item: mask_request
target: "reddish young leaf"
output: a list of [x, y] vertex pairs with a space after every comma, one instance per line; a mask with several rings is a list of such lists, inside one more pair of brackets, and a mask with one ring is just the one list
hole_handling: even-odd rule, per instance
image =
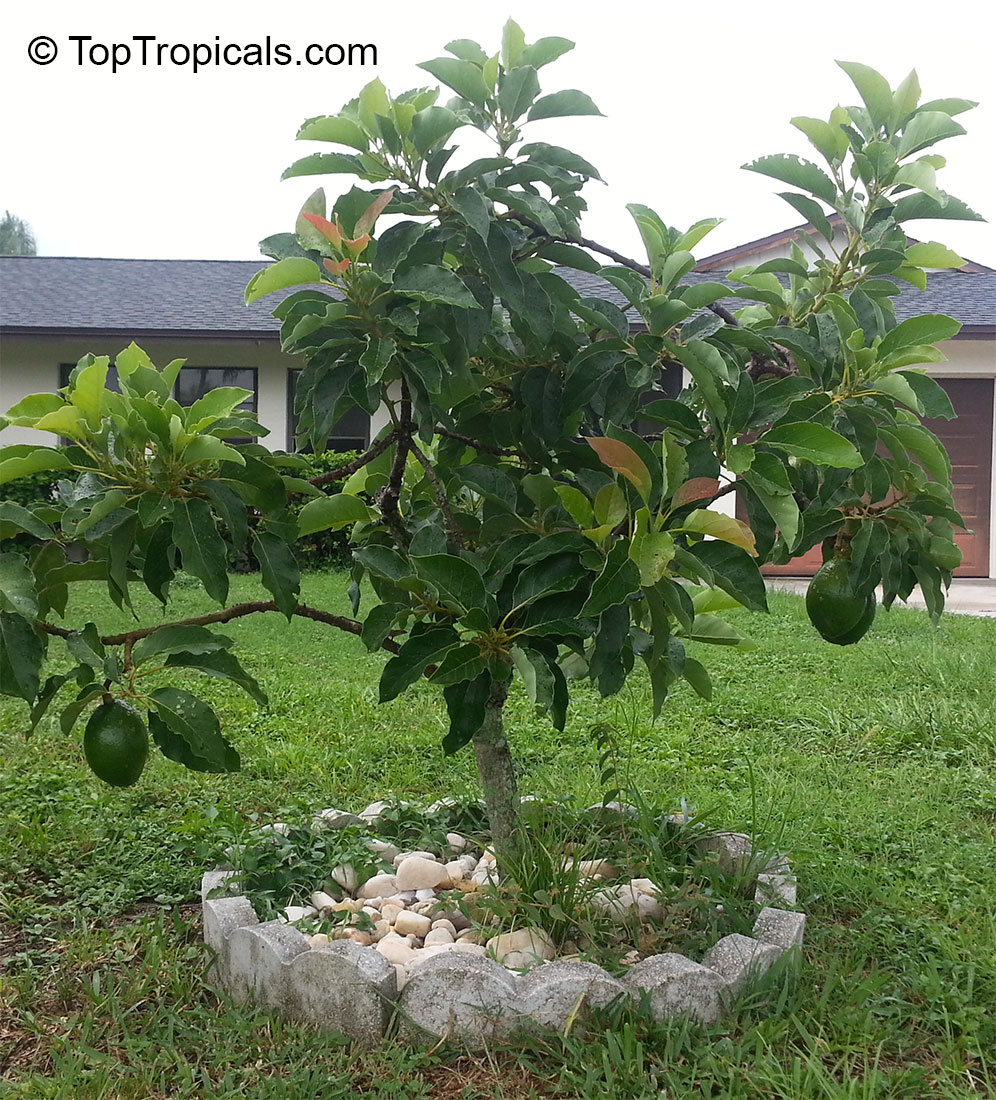
[[703, 477], [690, 479], [679, 487], [672, 498], [672, 507], [677, 508], [692, 501], [712, 497], [717, 493], [720, 487], [719, 480]]
[[343, 238], [338, 226], [320, 215], [309, 213], [302, 213], [301, 216], [309, 222], [336, 247], [341, 247]]
[[348, 259], [343, 259], [339, 261], [334, 261], [330, 259], [324, 259], [324, 267], [333, 275], [341, 275], [350, 265], [351, 261]]
[[608, 437], [586, 437], [586, 441], [596, 452], [603, 463], [618, 472], [633, 484], [644, 499], [648, 499], [651, 491], [652, 481], [648, 468], [636, 452], [625, 443]]
[[343, 245], [349, 253], [351, 257], [356, 258], [360, 256], [372, 239], [368, 233], [350, 240], [344, 240]]
[[395, 188], [384, 192], [373, 201], [356, 222], [354, 229], [357, 238], [371, 232], [380, 214], [394, 196]]

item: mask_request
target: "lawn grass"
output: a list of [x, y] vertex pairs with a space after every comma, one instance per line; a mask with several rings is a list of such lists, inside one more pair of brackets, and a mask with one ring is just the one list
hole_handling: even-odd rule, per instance
[[[441, 756], [445, 717], [437, 692], [422, 684], [384, 707], [376, 703], [381, 655], [367, 655], [356, 639], [311, 622], [266, 615], [225, 625], [244, 662], [271, 695], [265, 711], [224, 681], [200, 679], [196, 689], [215, 704], [244, 764], [231, 777], [190, 773], [155, 754], [138, 786], [120, 791], [101, 784], [82, 762], [81, 729], [66, 738], [51, 716], [25, 741], [23, 703], [0, 700], [0, 927], [4, 959], [0, 989], [0, 1094], [30, 1100], [158, 1100], [162, 1098], [446, 1098], [604, 1097], [624, 1100], [983, 1097], [996, 1087], [996, 623], [949, 615], [935, 631], [921, 611], [880, 613], [871, 633], [854, 647], [827, 646], [808, 625], [800, 598], [773, 593], [770, 614], [733, 616], [761, 645], [751, 654], [713, 647], [698, 655], [714, 672], [714, 699], [703, 703], [684, 686], [675, 690], [657, 724], [650, 723], [649, 686], [640, 678], [617, 699], [603, 700], [587, 685], [577, 685], [565, 733], [553, 731], [516, 690], [507, 715], [525, 791], [599, 799], [593, 724], [610, 721], [618, 731], [630, 780], [662, 805], [688, 799], [725, 826], [742, 829], [791, 852], [810, 924], [800, 978], [768, 991], [776, 1010], [750, 1003], [718, 1027], [652, 1026], [635, 1011], [603, 1021], [604, 1029], [471, 1055], [445, 1046], [431, 1053], [391, 1046], [375, 1053], [356, 1053], [332, 1036], [232, 1005], [203, 979], [208, 956], [200, 941], [197, 884], [220, 847], [218, 821], [250, 813], [283, 821], [329, 805], [355, 809], [387, 793], [417, 799], [476, 793], [471, 755]], [[83, 587], [68, 618], [74, 625], [98, 614], [106, 629], [128, 625], [97, 587]], [[346, 612], [344, 577], [311, 575], [304, 580], [306, 601]], [[206, 609], [204, 592], [193, 586], [176, 592], [170, 619]], [[233, 577], [233, 600], [257, 597], [255, 577]], [[144, 622], [158, 615], [151, 600], [138, 603]]]

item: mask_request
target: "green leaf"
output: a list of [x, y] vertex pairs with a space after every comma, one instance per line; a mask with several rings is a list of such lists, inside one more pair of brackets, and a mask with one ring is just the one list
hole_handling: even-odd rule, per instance
[[315, 140], [345, 145], [356, 149], [361, 152], [366, 152], [369, 147], [369, 139], [358, 124], [351, 119], [340, 116], [321, 116], [305, 120], [296, 136], [298, 140]]
[[586, 93], [571, 89], [560, 91], [543, 97], [534, 104], [527, 115], [529, 121], [555, 117], [587, 115], [601, 115], [602, 113]]
[[446, 652], [460, 643], [459, 634], [450, 626], [431, 626], [418, 634], [412, 634], [403, 644], [399, 653], [388, 661], [384, 668], [380, 682], [380, 703], [390, 701], [418, 679], [428, 665], [434, 662]]
[[832, 180], [815, 163], [785, 153], [763, 157], [742, 166], [746, 170], [762, 174], [800, 188], [833, 205], [837, 198], [837, 190]]
[[707, 509], [696, 509], [687, 515], [674, 530], [707, 535], [742, 548], [749, 554], [756, 557], [757, 554], [753, 532], [745, 523], [733, 517]]
[[354, 559], [370, 572], [376, 576], [382, 577], [394, 583], [414, 577], [413, 568], [396, 551], [384, 546], [371, 545], [360, 549], [354, 552]]
[[321, 271], [313, 260], [294, 257], [290, 257], [279, 261], [265, 268], [252, 277], [245, 290], [245, 300], [246, 306], [272, 292], [304, 284], [321, 282]]
[[229, 772], [238, 770], [240, 766], [239, 755], [221, 734], [217, 717], [210, 707], [195, 696], [181, 689], [167, 687], [151, 692], [150, 699], [149, 726], [154, 740], [165, 757], [193, 770], [205, 772]]
[[958, 123], [953, 121], [946, 113], [939, 111], [930, 111], [921, 109], [913, 117], [904, 129], [898, 148], [898, 157], [902, 159], [921, 149], [932, 145], [939, 141], [956, 136], [964, 135], [967, 131]]
[[81, 664], [85, 664], [96, 669], [102, 669], [107, 655], [105, 647], [101, 642], [95, 624], [88, 622], [83, 629], [73, 632], [66, 640], [67, 647], [70, 653]]
[[226, 636], [216, 634], [204, 627], [195, 625], [166, 625], [136, 642], [133, 649], [133, 660], [136, 665], [156, 657], [183, 652], [193, 655], [201, 655], [229, 648], [232, 644], [232, 639]]
[[39, 608], [34, 576], [29, 569], [25, 557], [16, 553], [2, 553], [0, 557], [0, 611], [21, 615], [28, 619], [38, 618]]
[[450, 198], [450, 203], [453, 208], [486, 244], [491, 222], [491, 213], [482, 195], [475, 188], [465, 187], [457, 190]]
[[912, 220], [926, 219], [984, 221], [984, 217], [971, 209], [961, 200], [949, 195], [943, 196], [943, 202], [924, 194], [903, 195], [896, 201], [892, 216], [897, 223]]
[[65, 454], [52, 448], [17, 445], [0, 449], [0, 485], [46, 470], [68, 469], [72, 466]]
[[746, 650], [757, 649], [757, 644], [747, 636], [743, 634], [724, 620], [712, 615], [704, 614], [696, 616], [692, 628], [686, 632], [679, 632], [681, 637], [710, 644], [733, 646]]
[[585, 617], [596, 617], [609, 608], [625, 602], [630, 595], [640, 588], [640, 572], [637, 565], [629, 556], [629, 548], [625, 540], [619, 540], [613, 544], [598, 577], [593, 584], [591, 593], [580, 614]]
[[531, 66], [538, 69], [550, 63], [575, 47], [575, 43], [563, 37], [548, 36], [538, 39], [534, 44], [524, 46], [517, 63], [522, 66]]
[[224, 603], [228, 596], [227, 550], [223, 539], [217, 529], [209, 504], [201, 498], [187, 498], [176, 501], [174, 507], [174, 541], [180, 552], [184, 569], [202, 581], [208, 594], [219, 603]]
[[498, 98], [499, 105], [506, 119], [510, 122], [515, 122], [531, 105], [540, 91], [539, 81], [535, 69], [529, 66], [522, 66], [505, 73], [500, 82]]
[[342, 493], [313, 499], [304, 505], [297, 519], [299, 537], [326, 530], [338, 530], [353, 523], [369, 521], [373, 515], [371, 509], [359, 498], [349, 494]]
[[762, 434], [757, 442], [783, 451], [797, 458], [806, 459], [820, 465], [838, 468], [856, 469], [863, 465], [860, 454], [850, 441], [828, 428], [812, 422], [801, 422], [780, 425]]
[[418, 67], [428, 72], [452, 89], [461, 97], [478, 106], [483, 106], [487, 98], [487, 89], [484, 82], [481, 68], [471, 62], [453, 58], [440, 58], [420, 63]]
[[243, 667], [235, 655], [224, 649], [217, 649], [210, 652], [190, 652], [182, 650], [170, 653], [165, 662], [166, 667], [181, 667], [190, 668], [209, 676], [229, 680], [244, 689], [249, 696], [262, 706], [268, 706], [268, 698], [256, 680]]
[[376, 605], [369, 613], [362, 626], [361, 640], [369, 652], [373, 652], [379, 650], [391, 631], [400, 612], [405, 610], [404, 605], [395, 603]]
[[452, 111], [445, 107], [432, 105], [422, 109], [415, 114], [412, 123], [412, 138], [417, 150], [425, 157], [437, 146], [447, 139], [456, 129], [465, 123]]
[[393, 289], [398, 293], [425, 301], [451, 305], [462, 308], [477, 309], [479, 304], [459, 277], [447, 268], [435, 265], [425, 265], [409, 269], [396, 278]]
[[[675, 549], [673, 537], [667, 531], [653, 531], [645, 522], [637, 527], [630, 544], [629, 555], [639, 569], [641, 587], [651, 587], [666, 575], [668, 565], [674, 559]], [[640, 513], [646, 513], [647, 509], [640, 509]]]
[[575, 555], [562, 553], [552, 555], [527, 566], [518, 577], [513, 593], [512, 600], [513, 609], [519, 608], [543, 596], [575, 588], [585, 574]]
[[682, 675], [698, 695], [708, 701], [712, 699], [712, 685], [710, 676], [705, 666], [695, 659], [686, 656], [682, 670]]
[[691, 548], [690, 552], [712, 569], [715, 583], [740, 603], [751, 610], [767, 612], [766, 587], [755, 558], [736, 545], [721, 541], [701, 541]]
[[867, 109], [869, 116], [876, 129], [888, 126], [893, 112], [893, 96], [887, 80], [879, 73], [868, 66], [858, 63], [837, 61], [837, 65], [849, 75]]
[[465, 643], [449, 650], [444, 659], [430, 678], [431, 683], [442, 686], [458, 683], [474, 679], [486, 670], [487, 665], [479, 646], [472, 643]]
[[29, 702], [34, 701], [38, 694], [40, 681], [39, 674], [44, 655], [44, 645], [41, 638], [29, 622], [20, 615], [0, 611], [0, 693], [21, 698]]
[[956, 415], [949, 397], [942, 387], [932, 378], [918, 371], [899, 371], [898, 373], [913, 391], [923, 410], [923, 415], [930, 418], [954, 419]]
[[417, 575], [433, 587], [444, 605], [464, 615], [473, 609], [485, 610], [488, 603], [483, 578], [476, 568], [464, 559], [448, 554], [434, 554], [411, 558]]
[[253, 530], [251, 538], [253, 552], [260, 564], [263, 584], [272, 595], [279, 609], [290, 619], [298, 603], [300, 576], [296, 559], [285, 541], [271, 531], [258, 532]]
[[886, 335], [878, 347], [878, 357], [882, 359], [900, 349], [910, 346], [933, 344], [952, 337], [960, 331], [961, 324], [948, 316], [927, 314], [909, 318], [899, 324]]
[[956, 253], [938, 242], [917, 242], [906, 249], [905, 256], [908, 263], [925, 268], [943, 269], [962, 267], [966, 261]]
[[456, 683], [445, 688], [443, 693], [450, 721], [449, 730], [442, 743], [444, 753], [449, 756], [468, 743], [483, 725], [486, 713], [486, 706], [492, 689], [492, 678], [489, 672], [483, 672], [473, 680]]
[[281, 180], [302, 176], [330, 174], [352, 174], [360, 176], [368, 175], [360, 158], [351, 154], [333, 153], [314, 153], [296, 161], [282, 173]]

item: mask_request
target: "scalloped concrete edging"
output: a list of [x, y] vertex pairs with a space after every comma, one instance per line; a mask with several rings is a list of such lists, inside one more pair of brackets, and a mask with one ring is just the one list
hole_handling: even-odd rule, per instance
[[[701, 1023], [714, 1023], [728, 1012], [733, 1002], [782, 957], [801, 948], [807, 915], [771, 904], [795, 905], [797, 881], [785, 857], [769, 861], [756, 878], [755, 902], [761, 907], [749, 937], [735, 933], [721, 938], [698, 963], [675, 952], [651, 956], [635, 963], [620, 980], [592, 962], [556, 960], [542, 963], [521, 974], [508, 969], [492, 959], [462, 952], [442, 952], [414, 966], [399, 992], [397, 969], [373, 948], [340, 939], [312, 949], [307, 936], [285, 921], [262, 922], [245, 896], [210, 897], [232, 874], [221, 869], [205, 873], [201, 884], [204, 941], [216, 954], [209, 973], [218, 986], [240, 1003], [248, 1001], [277, 1010], [289, 1018], [343, 1033], [361, 1046], [372, 1047], [382, 1042], [395, 1018], [400, 1039], [418, 1043], [450, 1037], [474, 1046], [518, 1032], [544, 1028], [563, 1031], [581, 1006], [602, 1007], [617, 998], [646, 998], [651, 1014], [660, 1021], [684, 1014]], [[746, 868], [753, 856], [748, 836], [722, 832], [702, 839], [697, 846], [714, 854], [724, 871]]]

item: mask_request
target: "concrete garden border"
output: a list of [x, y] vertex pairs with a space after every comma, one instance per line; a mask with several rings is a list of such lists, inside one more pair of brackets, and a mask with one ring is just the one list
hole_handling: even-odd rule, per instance
[[[594, 963], [562, 960], [541, 963], [520, 974], [489, 958], [455, 951], [436, 954], [414, 967], [399, 992], [398, 969], [373, 947], [339, 939], [312, 948], [309, 937], [284, 920], [262, 922], [246, 896], [209, 896], [223, 886], [233, 872], [219, 869], [205, 873], [201, 883], [204, 942], [216, 953], [210, 972], [216, 984], [240, 1003], [248, 1001], [273, 1009], [294, 1020], [341, 1032], [363, 1047], [381, 1044], [394, 1017], [398, 1019], [398, 1036], [408, 1042], [434, 1042], [446, 1036], [474, 1046], [523, 1030], [547, 1028], [563, 1031], [580, 1006], [601, 1007], [618, 997], [647, 997], [650, 1011], [658, 1021], [685, 1014], [701, 1023], [714, 1023], [730, 1009], [732, 1002], [784, 955], [802, 947], [806, 914], [777, 907], [796, 904], [796, 879], [786, 858], [780, 857], [766, 862], [756, 877], [755, 902], [760, 907], [750, 936], [733, 934], [722, 937], [698, 962], [676, 953], [654, 955], [637, 962], [619, 979]], [[753, 856], [749, 836], [728, 831], [700, 839], [699, 850], [713, 853], [723, 871], [747, 868]]]

